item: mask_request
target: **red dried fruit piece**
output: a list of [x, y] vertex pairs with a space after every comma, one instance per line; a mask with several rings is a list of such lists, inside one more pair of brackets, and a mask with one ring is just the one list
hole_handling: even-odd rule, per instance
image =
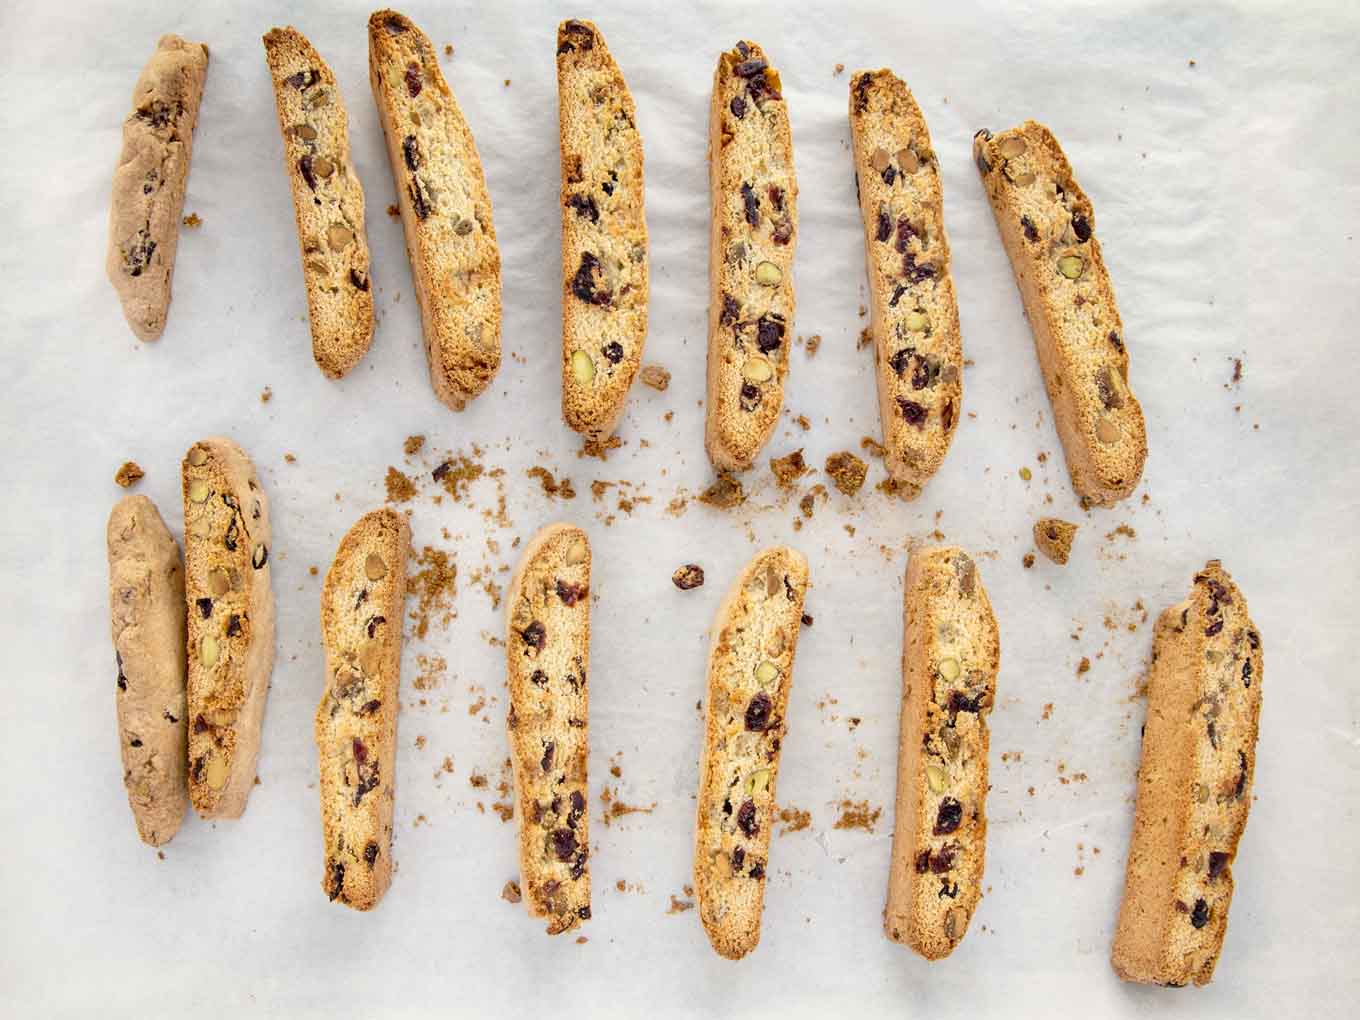
[[575, 835], [570, 829], [560, 828], [553, 831], [550, 838], [552, 850], [559, 861], [564, 862], [570, 861], [577, 850], [578, 845]]
[[345, 865], [341, 862], [332, 860], [330, 866], [328, 896], [330, 901], [334, 901], [342, 892], [345, 872]]
[[1072, 213], [1071, 222], [1073, 230], [1079, 242], [1084, 242], [1088, 241], [1091, 235], [1091, 230], [1089, 222], [1083, 214], [1080, 211]]
[[937, 818], [933, 830], [934, 835], [943, 835], [952, 833], [958, 829], [962, 821], [963, 811], [961, 803], [953, 797], [944, 797], [937, 812]]
[[1212, 851], [1209, 855], [1208, 860], [1208, 875], [1210, 880], [1216, 880], [1230, 861], [1231, 855], [1225, 852]]
[[884, 211], [879, 211], [877, 221], [876, 240], [880, 242], [886, 242], [890, 240], [892, 235], [892, 224], [890, 216]]
[[740, 312], [740, 307], [735, 298], [728, 294], [723, 294], [723, 308], [720, 317], [720, 324], [725, 325], [732, 325], [737, 323]]
[[349, 278], [352, 285], [357, 289], [364, 292], [368, 292], [370, 284], [369, 280], [365, 272], [357, 268], [351, 268], [349, 272]]
[[[203, 619], [211, 618], [213, 606], [213, 602], [211, 598], [205, 597], [196, 600], [196, 605]], [[120, 668], [120, 687], [126, 688], [125, 678], [122, 676]]]
[[316, 191], [317, 183], [313, 168], [313, 158], [311, 154], [305, 154], [299, 159], [298, 164], [299, 171], [305, 182], [312, 191]]
[[899, 397], [897, 402], [905, 420], [918, 428], [923, 427], [927, 417], [927, 410], [921, 405], [908, 399]]
[[410, 96], [415, 99], [420, 93], [423, 86], [423, 80], [421, 70], [417, 63], [409, 64], [405, 73], [405, 82]]
[[607, 306], [613, 297], [608, 290], [599, 286], [603, 279], [603, 269], [598, 258], [592, 252], [583, 252], [580, 264], [573, 278], [572, 291], [577, 298], [588, 304]]
[[402, 146], [404, 160], [407, 167], [413, 173], [419, 169], [420, 163], [420, 155], [418, 141], [414, 135], [407, 135], [403, 141]]
[[742, 409], [749, 412], [754, 411], [759, 404], [761, 399], [760, 391], [755, 385], [748, 382], [743, 384], [740, 391], [740, 405]]
[[763, 732], [768, 729], [773, 705], [769, 696], [763, 692], [758, 692], [751, 700], [746, 708], [744, 720], [746, 730], [754, 732]]
[[758, 75], [762, 76], [768, 65], [766, 61], [758, 59], [745, 59], [733, 66], [733, 74], [738, 77], [748, 79], [752, 78]]
[[1028, 215], [1021, 216], [1021, 223], [1026, 239], [1036, 243], [1039, 239], [1039, 235], [1035, 225]]
[[756, 810], [753, 801], [749, 799], [742, 803], [737, 812], [737, 827], [748, 837], [754, 837], [760, 829], [756, 817]]
[[765, 876], [765, 868], [762, 862], [756, 861], [751, 867], [748, 873], [749, 877], [759, 880]]
[[374, 866], [380, 851], [378, 844], [374, 841], [370, 841], [366, 844], [363, 856], [365, 861], [371, 869]]
[[785, 333], [785, 327], [781, 317], [777, 316], [762, 316], [757, 322], [757, 345], [762, 353], [769, 353], [779, 348], [782, 344], [782, 339]]
[[603, 346], [601, 350], [602, 354], [610, 363], [617, 364], [623, 360], [624, 352], [622, 345], [616, 341], [610, 341]]
[[745, 859], [745, 849], [740, 846], [733, 849], [731, 860], [734, 873], [738, 873], [742, 867]]
[[305, 90], [320, 81], [320, 73], [314, 69], [308, 69], [294, 73], [285, 79], [285, 84], [299, 90]]
[[566, 582], [559, 579], [556, 583], [555, 588], [558, 598], [568, 607], [572, 607], [588, 594], [588, 586], [576, 583]]
[[743, 119], [747, 110], [747, 105], [744, 99], [740, 96], [734, 96], [730, 102], [729, 107], [732, 114], [739, 119]]
[[550, 772], [553, 766], [555, 754], [555, 741], [548, 741], [545, 746], [541, 761], [541, 768], [544, 773]]
[[749, 183], [743, 182], [740, 189], [743, 200], [745, 220], [752, 226], [758, 226], [760, 221], [759, 206], [760, 202]]
[[1190, 919], [1193, 926], [1197, 929], [1203, 928], [1208, 922], [1210, 918], [1210, 911], [1207, 902], [1203, 897], [1196, 900]]
[[600, 215], [597, 206], [592, 196], [578, 194], [574, 194], [569, 197], [567, 204], [580, 216], [588, 219], [593, 223], [598, 223]]
[[534, 620], [521, 632], [521, 637], [525, 644], [536, 653], [542, 650], [546, 642], [546, 630], [542, 622]]

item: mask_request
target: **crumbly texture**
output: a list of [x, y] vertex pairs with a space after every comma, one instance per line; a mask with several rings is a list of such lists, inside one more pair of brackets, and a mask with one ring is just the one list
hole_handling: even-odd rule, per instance
[[508, 592], [506, 652], [510, 707], [507, 720], [519, 814], [521, 886], [530, 916], [547, 918], [549, 935], [570, 931], [591, 916], [589, 857], [588, 719], [591, 547], [584, 530], [566, 523], [546, 526], [526, 546]]
[[863, 460], [848, 451], [840, 451], [829, 455], [825, 463], [825, 471], [837, 489], [847, 495], [855, 496], [863, 484], [867, 474], [867, 466]]
[[143, 341], [158, 340], [164, 329], [170, 300], [177, 243], [191, 158], [193, 137], [208, 67], [208, 47], [173, 35], [163, 36], [136, 83], [131, 112], [124, 122], [122, 149], [113, 182], [106, 272], [120, 298], [125, 317], [134, 334]]
[[643, 151], [634, 102], [622, 74], [594, 23], [571, 19], [558, 25], [557, 65], [560, 123], [563, 303], [562, 407], [565, 423], [591, 441], [600, 442], [613, 433], [623, 413], [630, 387], [639, 369], [646, 339], [649, 285], [648, 236], [644, 213]]
[[406, 17], [389, 9], [376, 12], [369, 19], [370, 79], [387, 145], [422, 322], [434, 393], [447, 406], [459, 411], [486, 388], [499, 368], [501, 357], [501, 262], [483, 170], [472, 134], [444, 78], [430, 40]]
[[797, 192], [789, 117], [778, 74], [759, 45], [743, 40], [720, 57], [714, 79], [710, 114], [709, 157], [711, 193], [709, 340], [707, 358], [706, 447], [711, 463], [722, 472], [748, 469], [772, 433], [781, 411], [794, 313], [792, 270], [797, 234]]
[[913, 499], [938, 469], [948, 451], [961, 416], [963, 354], [948, 238], [944, 227], [941, 175], [924, 117], [906, 84], [888, 69], [856, 72], [851, 78], [849, 108], [858, 195], [863, 220], [877, 386], [886, 467], [900, 497]]
[[707, 714], [697, 810], [694, 876], [700, 916], [713, 948], [726, 959], [739, 959], [754, 949], [759, 942], [770, 838], [776, 817], [776, 782], [797, 644], [809, 577], [806, 559], [791, 547], [775, 546], [759, 552], [740, 573], [720, 606], [713, 627], [708, 665]]
[[1156, 624], [1134, 823], [1126, 871], [1126, 882], [1111, 958], [1114, 971], [1125, 980], [1176, 986], [1209, 983], [1220, 954], [1234, 888], [1233, 865], [1250, 808], [1263, 680], [1262, 641], [1249, 615], [1246, 600], [1218, 561], [1212, 560], [1196, 575], [1188, 600], [1164, 610]]
[[203, 818], [240, 817], [254, 784], [261, 729], [275, 652], [275, 611], [271, 580], [272, 541], [267, 498], [247, 454], [230, 438], [203, 439], [190, 448], [182, 463], [184, 510], [188, 641], [189, 791], [194, 807]]
[[325, 853], [322, 887], [329, 899], [359, 910], [369, 910], [380, 901], [392, 879], [391, 853], [402, 636], [410, 530], [405, 516], [387, 508], [366, 513], [346, 534], [327, 573], [321, 597], [321, 630], [326, 659], [326, 688], [317, 709], [314, 726], [320, 766], [320, 797]]
[[132, 461], [125, 461], [117, 471], [114, 477], [115, 483], [124, 488], [128, 488], [144, 477], [145, 473], [139, 465]]
[[162, 846], [176, 834], [188, 804], [186, 742], [187, 725], [185, 685], [186, 680], [184, 572], [179, 548], [151, 500], [141, 495], [124, 497], [111, 511], [107, 527], [107, 540], [112, 637], [117, 665], [116, 700], [124, 783], [140, 837], [151, 846]]
[[290, 27], [273, 29], [262, 38], [273, 83], [284, 152], [284, 162], [290, 181], [306, 288], [314, 359], [327, 378], [341, 378], [365, 355], [373, 338], [374, 320], [363, 188], [350, 159], [348, 114], [332, 70], [302, 34]]
[[974, 155], [1020, 290], [1074, 489], [1085, 505], [1111, 505], [1132, 493], [1141, 477], [1147, 451], [1143, 412], [1128, 386], [1128, 359], [1123, 329], [1097, 237], [1092, 204], [1076, 182], [1066, 156], [1048, 128], [1031, 120], [997, 135], [983, 128], [974, 138]]
[[938, 547], [913, 551], [907, 566], [904, 595], [903, 687], [894, 834], [884, 924], [887, 935], [931, 961], [948, 956], [963, 938], [980, 899], [986, 847], [989, 734], [986, 719], [994, 703], [1000, 658], [999, 634], [992, 608], [974, 560], [958, 547]]
[[1064, 565], [1068, 562], [1070, 551], [1078, 528], [1076, 524], [1055, 518], [1042, 518], [1033, 525], [1033, 539], [1038, 550], [1055, 564]]

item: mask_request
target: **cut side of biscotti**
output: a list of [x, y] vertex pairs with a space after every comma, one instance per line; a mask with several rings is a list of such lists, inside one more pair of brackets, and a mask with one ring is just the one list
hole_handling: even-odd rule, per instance
[[713, 949], [727, 959], [741, 959], [759, 943], [772, 826], [776, 816], [776, 783], [782, 743], [787, 730], [786, 713], [809, 575], [805, 558], [792, 548], [777, 546], [761, 551], [747, 564], [728, 592], [714, 621], [708, 667], [705, 742], [700, 768], [694, 872], [698, 910]]
[[314, 360], [328, 378], [341, 378], [364, 356], [372, 340], [374, 324], [363, 189], [350, 158], [348, 117], [341, 93], [331, 69], [302, 34], [292, 27], [273, 29], [263, 37], [284, 145], [284, 162], [290, 180], [307, 294]]
[[634, 102], [622, 74], [594, 23], [569, 19], [558, 26], [557, 59], [560, 123], [563, 293], [563, 418], [569, 426], [593, 442], [603, 441], [615, 430], [625, 407], [628, 391], [639, 368], [646, 339], [649, 289], [648, 238], [644, 212], [643, 151]]
[[546, 526], [527, 544], [509, 589], [507, 607], [507, 673], [510, 701], [507, 723], [519, 811], [521, 888], [530, 916], [548, 919], [548, 934], [567, 932], [591, 917], [587, 764], [589, 747], [588, 712], [591, 552], [586, 532], [567, 523]]
[[151, 846], [163, 846], [176, 834], [188, 805], [186, 733], [186, 637], [184, 571], [178, 544], [168, 530], [153, 502], [143, 495], [126, 496], [112, 510], [107, 527], [107, 539], [112, 636], [118, 670], [116, 699], [120, 747], [127, 795], [141, 839]]
[[743, 40], [720, 57], [714, 79], [710, 117], [709, 154], [711, 197], [709, 342], [707, 360], [706, 450], [712, 463], [720, 472], [748, 469], [768, 439], [781, 412], [794, 314], [792, 271], [797, 232], [797, 192], [789, 117], [778, 74], [759, 45]]
[[268, 502], [249, 457], [235, 442], [221, 437], [202, 440], [190, 448], [181, 464], [185, 525], [185, 583], [187, 610], [189, 791], [194, 807], [203, 818], [235, 818], [243, 812], [255, 780], [261, 728], [275, 652], [275, 613], [269, 560], [272, 547]]
[[1097, 236], [1092, 205], [1077, 183], [1065, 154], [1048, 128], [1032, 120], [995, 136], [984, 128], [974, 138], [974, 155], [1020, 290], [1074, 489], [1085, 505], [1111, 505], [1132, 493], [1141, 477], [1147, 451], [1144, 415], [1128, 384], [1128, 358], [1123, 328]]
[[501, 357], [501, 263], [484, 174], [473, 137], [440, 68], [436, 54], [428, 38], [405, 15], [382, 9], [369, 18], [370, 81], [387, 145], [417, 295], [434, 392], [443, 403], [458, 411], [484, 390], [499, 368]]
[[989, 733], [986, 720], [994, 703], [1000, 656], [999, 634], [991, 605], [973, 558], [956, 546], [914, 550], [907, 566], [904, 596], [903, 682], [894, 835], [884, 922], [887, 935], [931, 961], [948, 956], [962, 940], [980, 899], [986, 847]]
[[125, 317], [135, 336], [144, 341], [158, 340], [164, 329], [170, 300], [178, 237], [192, 152], [192, 142], [209, 63], [208, 46], [168, 34], [162, 37], [135, 85], [131, 112], [124, 122], [122, 149], [113, 182], [106, 272], [120, 299]]
[[888, 69], [855, 73], [850, 86], [850, 118], [858, 194], [863, 221], [885, 465], [901, 497], [914, 498], [943, 462], [957, 427], [961, 408], [963, 356], [956, 299], [950, 268], [950, 248], [943, 221], [943, 200], [939, 167], [923, 115], [906, 84]]
[[321, 810], [326, 855], [321, 886], [330, 899], [359, 910], [369, 910], [380, 901], [392, 879], [391, 855], [403, 618], [410, 530], [405, 517], [389, 508], [364, 514], [343, 539], [325, 579], [321, 601], [321, 629], [326, 658], [326, 687], [315, 716], [315, 737], [319, 757]]
[[1111, 959], [1114, 970], [1125, 980], [1165, 985], [1208, 984], [1222, 949], [1234, 887], [1233, 866], [1250, 807], [1263, 679], [1262, 641], [1248, 613], [1247, 601], [1216, 559], [1195, 576], [1189, 599], [1164, 611], [1156, 626], [1133, 831], [1126, 871], [1126, 882]]

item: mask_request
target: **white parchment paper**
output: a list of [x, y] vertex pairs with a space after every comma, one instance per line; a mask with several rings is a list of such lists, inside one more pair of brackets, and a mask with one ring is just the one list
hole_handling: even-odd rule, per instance
[[[78, 1015], [913, 1016], [1350, 1016], [1356, 997], [1358, 720], [1355, 381], [1360, 21], [1355, 5], [1137, 2], [481, 5], [421, 0], [404, 8], [435, 41], [484, 159], [504, 261], [505, 362], [491, 390], [458, 415], [432, 398], [390, 177], [366, 77], [366, 6], [351, 2], [8, 4], [0, 15], [0, 99], [8, 128], [0, 155], [0, 321], [5, 354], [0, 632], [8, 668], [0, 791], [0, 1014], [17, 1017]], [[867, 295], [845, 115], [850, 71], [888, 64], [910, 82], [941, 160], [966, 356], [964, 416], [945, 465], [915, 504], [888, 500], [879, 461], [858, 497], [832, 492], [796, 532], [801, 494], [781, 495], [764, 465], [747, 475], [751, 501], [735, 512], [667, 506], [710, 481], [702, 446], [707, 220], [705, 126], [716, 55], [743, 36], [760, 40], [778, 64], [791, 111], [801, 194], [795, 335], [823, 337], [815, 358], [794, 347], [785, 419], [767, 453], [804, 448], [812, 465], [879, 432], [869, 350], [856, 350]], [[273, 502], [279, 643], [256, 790], [239, 822], [188, 821], [161, 857], [138, 842], [119, 780], [103, 533], [119, 463], [134, 458], [173, 530], [180, 530], [178, 459], [194, 439], [231, 434], [253, 455]], [[1224, 954], [1211, 987], [1176, 991], [1121, 985], [1107, 964], [1130, 829], [1151, 622], [1209, 557], [1220, 557], [1247, 594], [1265, 642], [1265, 698], [1255, 795]], [[976, 552], [1000, 622], [1004, 655], [992, 731], [986, 898], [953, 958], [930, 966], [881, 935], [897, 746], [901, 589], [907, 546], [937, 533]], [[411, 510], [416, 547], [448, 550], [461, 570], [454, 618], [408, 639], [404, 667], [393, 883], [376, 912], [356, 915], [325, 901], [312, 727], [323, 671], [317, 619], [321, 575], [349, 523], [384, 500], [389, 465], [421, 480]], [[1149, 430], [1150, 457], [1140, 490], [1118, 509], [1082, 513], [1071, 493], [1014, 283], [969, 155], [972, 132], [1031, 116], [1055, 129], [1094, 203]], [[500, 613], [474, 574], [504, 584], [517, 541], [557, 517], [583, 523], [596, 543], [591, 756], [594, 913], [583, 942], [551, 938], [499, 893], [516, 870], [513, 830], [492, 809], [506, 751]], [[554, 25], [571, 15], [595, 18], [633, 88], [646, 147], [653, 318], [646, 359], [673, 372], [666, 393], [637, 386], [609, 461], [585, 459], [558, 415], [559, 235]], [[797, 662], [779, 789], [781, 803], [811, 812], [809, 828], [774, 838], [761, 947], [736, 966], [713, 955], [694, 912], [668, 913], [689, 878], [707, 627], [728, 580], [761, 543], [791, 541], [808, 554], [814, 584]], [[333, 65], [350, 109], [354, 157], [367, 192], [379, 324], [372, 351], [346, 381], [327, 382], [312, 363], [291, 205], [260, 35], [287, 22], [299, 26]], [[212, 56], [185, 207], [203, 226], [182, 232], [169, 326], [155, 346], [133, 339], [103, 273], [109, 188], [133, 82], [161, 33], [208, 41]], [[478, 479], [463, 502], [433, 501], [432, 466], [476, 443], [507, 496], [499, 524], [497, 479]], [[1082, 523], [1071, 564], [1022, 566], [1033, 520], [1050, 513]], [[551, 500], [525, 471], [536, 464], [572, 480], [575, 498]], [[835, 828], [844, 800], [883, 810], [872, 830]], [[654, 811], [601, 824], [604, 787]], [[681, 594], [669, 574], [691, 560], [707, 569], [705, 587]], [[437, 686], [419, 691], [420, 657], [446, 660]], [[402, 440], [416, 433], [428, 446], [408, 460]]]

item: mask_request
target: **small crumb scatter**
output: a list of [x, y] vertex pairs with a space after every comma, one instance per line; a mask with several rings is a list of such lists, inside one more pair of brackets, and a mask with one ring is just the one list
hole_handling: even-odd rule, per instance
[[487, 776], [475, 770], [469, 777], [470, 784], [473, 788], [482, 789], [488, 787], [488, 780]]
[[666, 914], [679, 914], [693, 909], [695, 905], [694, 900], [680, 900], [673, 894], [670, 895], [670, 906]]
[[271, 400], [273, 395], [271, 387], [266, 386], [261, 393], [260, 398], [261, 403], [267, 403]]
[[451, 58], [454, 54], [454, 48], [452, 44], [446, 43], [444, 47], [444, 55]]
[[828, 456], [825, 465], [825, 471], [831, 478], [836, 488], [844, 494], [853, 496], [858, 493], [866, 478], [867, 466], [860, 458], [847, 451], [841, 451]]
[[128, 488], [144, 477], [145, 473], [139, 465], [132, 461], [125, 461], [117, 471], [114, 477], [115, 483], [121, 487]]
[[810, 812], [794, 807], [789, 807], [779, 810], [778, 819], [784, 826], [780, 831], [781, 836], [809, 828], [811, 820]]
[[386, 208], [387, 215], [394, 219], [399, 218], [400, 214], [400, 211], [398, 206], [394, 204], [389, 204]]
[[853, 802], [847, 799], [840, 803], [840, 815], [833, 827], [838, 830], [860, 829], [866, 832], [873, 833], [875, 825], [881, 814], [881, 808], [871, 808], [867, 801]]
[[732, 475], [724, 473], [698, 497], [700, 503], [720, 509], [731, 509], [742, 504], [745, 500], [744, 488], [739, 480]]
[[1091, 663], [1088, 657], [1083, 656], [1078, 665], [1076, 671], [1077, 676], [1080, 676], [1088, 672], [1091, 668]]
[[839, 75], [843, 73], [845, 69], [844, 63], [837, 62], [835, 66], [833, 74], [835, 75]]
[[770, 468], [780, 486], [784, 488], [792, 486], [796, 481], [810, 470], [805, 463], [802, 447], [791, 453], [779, 458], [770, 458]]
[[539, 480], [543, 493], [552, 498], [558, 498], [568, 500], [575, 498], [576, 494], [571, 479], [564, 476], [560, 480], [554, 477], [552, 472], [541, 466], [535, 466], [526, 471], [527, 476]]
[[822, 342], [822, 338], [820, 334], [813, 334], [805, 339], [804, 346], [807, 354], [810, 358], [816, 355]]
[[671, 377], [670, 371], [660, 365], [650, 364], [642, 366], [639, 376], [642, 383], [658, 391], [664, 391], [668, 388]]
[[183, 218], [182, 222], [185, 227], [192, 229], [200, 228], [203, 222], [196, 212], [194, 212]]
[[1028, 553], [1024, 555], [1022, 562], [1025, 569], [1029, 569], [1032, 568], [1035, 562], [1035, 555], [1032, 553]]
[[412, 456], [418, 453], [425, 445], [425, 436], [418, 434], [408, 436], [405, 440], [403, 446], [404, 453], [408, 456]]
[[393, 466], [389, 466], [385, 481], [388, 502], [397, 503], [409, 502], [417, 493], [416, 487], [411, 478]]
[[522, 896], [518, 883], [513, 880], [509, 880], [505, 884], [500, 895], [502, 899], [513, 904], [521, 902]]
[[415, 748], [422, 750], [426, 747], [427, 739], [424, 735], [418, 735], [415, 740]]
[[1047, 720], [1051, 718], [1052, 712], [1054, 707], [1053, 703], [1046, 703], [1043, 707], [1041, 719], [1043, 720]]
[[[857, 350], [861, 350], [873, 344], [873, 337], [871, 327], [866, 327], [861, 330], [857, 344]], [[861, 305], [861, 315], [863, 315], [863, 308]]]

